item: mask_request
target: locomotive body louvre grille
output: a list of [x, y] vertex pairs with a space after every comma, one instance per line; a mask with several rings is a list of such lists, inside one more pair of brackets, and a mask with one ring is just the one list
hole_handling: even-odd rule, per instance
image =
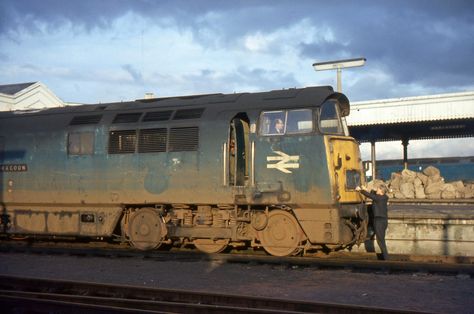
[[133, 123], [138, 122], [142, 114], [143, 113], [120, 113], [116, 115], [113, 121], [113, 124], [122, 123]]
[[169, 120], [173, 112], [172, 110], [167, 110], [169, 111], [163, 111], [147, 112], [144, 117], [142, 121], [144, 122], [159, 121], [165, 121]]
[[167, 128], [158, 128], [156, 129], [142, 129], [139, 131], [138, 146], [138, 153], [159, 152], [166, 152], [167, 134]]
[[191, 109], [185, 109], [177, 110], [173, 118], [173, 120], [195, 119], [201, 118], [202, 115], [204, 111], [204, 108], [195, 108]]
[[109, 134], [109, 145], [108, 150], [109, 154], [133, 153], [135, 152], [135, 148], [137, 143], [137, 137], [136, 130], [121, 130], [117, 131], [111, 131]]
[[183, 127], [181, 128], [171, 128], [169, 136], [169, 145], [168, 149], [175, 152], [182, 151], [194, 151], [198, 150], [199, 144], [199, 127]]
[[83, 116], [77, 116], [73, 117], [69, 125], [78, 125], [95, 124], [99, 123], [102, 117], [102, 115], [85, 115]]

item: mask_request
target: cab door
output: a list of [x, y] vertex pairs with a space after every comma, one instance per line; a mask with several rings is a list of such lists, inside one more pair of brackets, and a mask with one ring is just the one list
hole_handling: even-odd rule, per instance
[[246, 115], [238, 114], [231, 122], [229, 136], [229, 153], [228, 151], [229, 159], [229, 182], [231, 186], [244, 186], [248, 185], [249, 171], [249, 123]]
[[332, 136], [327, 136], [326, 139], [328, 150], [328, 165], [330, 170], [333, 174], [336, 198], [341, 203], [357, 203], [361, 202], [361, 195], [354, 189], [363, 183], [361, 173], [361, 161], [357, 142], [352, 137]]

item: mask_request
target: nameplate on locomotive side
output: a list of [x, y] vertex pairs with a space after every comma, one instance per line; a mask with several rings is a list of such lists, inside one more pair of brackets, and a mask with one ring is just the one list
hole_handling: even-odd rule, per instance
[[28, 171], [28, 168], [26, 164], [1, 164], [0, 167], [0, 172], [24, 172]]

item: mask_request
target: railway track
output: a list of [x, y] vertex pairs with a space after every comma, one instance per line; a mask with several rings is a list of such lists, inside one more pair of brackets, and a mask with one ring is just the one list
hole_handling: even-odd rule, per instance
[[264, 252], [254, 251], [235, 252], [216, 254], [206, 254], [194, 250], [148, 251], [139, 251], [115, 245], [106, 245], [102, 243], [96, 243], [97, 247], [67, 243], [42, 243], [34, 243], [30, 244], [24, 243], [13, 243], [8, 242], [0, 242], [0, 252], [12, 252], [16, 253], [83, 256], [114, 258], [122, 258], [127, 257], [153, 259], [160, 261], [203, 261], [227, 263], [241, 263], [269, 265], [284, 265], [290, 268], [301, 267], [310, 267], [322, 269], [350, 269], [356, 271], [372, 271], [424, 273], [459, 274], [474, 276], [474, 257], [427, 256], [392, 255], [390, 261], [379, 261], [373, 253], [362, 253], [340, 252], [329, 254], [316, 254], [307, 256], [289, 257], [280, 257], [268, 256]]
[[419, 311], [410, 311], [386, 308], [379, 308], [346, 304], [318, 303], [280, 299], [230, 295], [191, 291], [164, 289], [157, 289], [120, 285], [114, 285], [85, 282], [62, 281], [45, 279], [0, 276], [0, 305], [2, 309], [9, 309], [9, 313], [55, 313], [59, 312], [78, 313], [136, 313], [246, 313], [349, 313], [353, 314], [362, 313], [424, 313]]

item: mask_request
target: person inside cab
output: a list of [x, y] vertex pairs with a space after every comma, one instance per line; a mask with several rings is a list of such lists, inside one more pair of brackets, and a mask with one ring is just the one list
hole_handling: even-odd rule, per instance
[[275, 119], [274, 133], [277, 134], [284, 134], [284, 124], [282, 120], [280, 119]]

